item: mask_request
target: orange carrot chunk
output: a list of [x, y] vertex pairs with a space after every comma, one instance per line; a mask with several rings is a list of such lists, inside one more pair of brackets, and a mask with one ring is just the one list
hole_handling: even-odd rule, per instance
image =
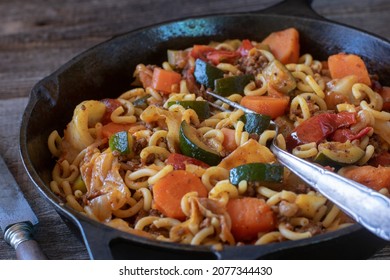
[[364, 185], [377, 191], [381, 190], [383, 188], [387, 188], [390, 192], [390, 167], [385, 167], [381, 166], [377, 167], [369, 166], [350, 166], [352, 167], [347, 167], [342, 170], [342, 175], [350, 179], [360, 183]]
[[261, 43], [268, 45], [271, 51], [275, 57], [277, 59], [284, 64], [293, 63], [297, 63], [300, 55], [299, 32], [294, 28], [289, 28], [287, 29], [271, 33]]
[[186, 217], [181, 208], [181, 200], [184, 195], [190, 192], [197, 192], [199, 197], [207, 197], [208, 192], [206, 188], [202, 182], [200, 178], [195, 175], [184, 170], [174, 170], [162, 178], [157, 181], [153, 186], [154, 208], [158, 209], [162, 214], [168, 217], [178, 219], [183, 221]]
[[178, 86], [181, 80], [181, 76], [179, 73], [172, 71], [166, 70], [158, 67], [154, 69], [152, 79], [152, 88], [153, 88], [167, 94], [171, 93], [175, 85]]
[[260, 114], [268, 115], [273, 119], [277, 118], [276, 117], [284, 115], [289, 103], [289, 98], [287, 97], [278, 98], [269, 96], [244, 96], [241, 100], [240, 104], [245, 107], [254, 111]]
[[102, 135], [104, 138], [108, 138], [112, 135], [118, 132], [124, 131], [128, 131], [132, 125], [133, 124], [122, 124], [111, 122], [102, 127]]
[[236, 241], [250, 241], [256, 239], [259, 233], [272, 231], [275, 227], [275, 218], [273, 213], [269, 206], [265, 202], [264, 200], [252, 197], [246, 197], [240, 198], [230, 199], [226, 207], [229, 214], [232, 222], [232, 226], [231, 231]]
[[329, 56], [328, 61], [328, 65], [330, 73], [332, 79], [339, 79], [349, 75], [357, 75], [359, 83], [363, 83], [371, 87], [371, 81], [365, 64], [363, 60], [358, 56], [353, 54], [339, 53], [334, 55]]
[[276, 98], [286, 98], [287, 96], [283, 93], [279, 91], [270, 85], [268, 85], [267, 90], [268, 96]]

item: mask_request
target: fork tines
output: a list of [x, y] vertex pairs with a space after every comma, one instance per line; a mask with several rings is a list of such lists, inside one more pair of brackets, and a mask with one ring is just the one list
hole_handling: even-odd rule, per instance
[[[206, 91], [206, 93], [223, 102], [236, 109], [239, 109], [246, 113], [255, 113], [255, 112], [245, 107], [241, 106], [241, 105], [215, 93], [210, 91]], [[209, 104], [215, 108], [216, 108], [222, 111], [231, 111], [215, 104], [209, 101]]]

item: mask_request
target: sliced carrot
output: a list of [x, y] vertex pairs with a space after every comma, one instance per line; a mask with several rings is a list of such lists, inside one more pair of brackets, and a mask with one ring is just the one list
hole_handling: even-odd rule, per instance
[[381, 190], [383, 188], [387, 188], [390, 192], [390, 167], [385, 167], [381, 166], [377, 167], [369, 166], [353, 166], [349, 167], [341, 169], [341, 175], [360, 183], [364, 185], [377, 191]]
[[166, 160], [166, 164], [169, 164], [173, 166], [175, 170], [185, 170], [186, 168], [186, 164], [191, 164], [199, 166], [203, 168], [207, 168], [210, 166], [209, 165], [201, 161], [191, 157], [186, 156], [181, 154], [175, 153], [171, 153]]
[[155, 89], [167, 94], [171, 93], [175, 85], [178, 86], [181, 80], [181, 76], [178, 72], [171, 71], [156, 67], [153, 72], [152, 83], [152, 87]]
[[365, 64], [363, 60], [358, 55], [342, 53], [337, 53], [339, 54], [332, 55], [328, 57], [328, 65], [330, 73], [332, 79], [339, 79], [349, 75], [357, 75], [359, 83], [363, 83], [371, 87], [371, 81]]
[[181, 200], [184, 195], [190, 192], [197, 192], [199, 197], [207, 197], [208, 192], [207, 189], [202, 182], [200, 178], [193, 174], [183, 170], [174, 170], [162, 178], [157, 181], [153, 186], [154, 207], [160, 211], [164, 215], [168, 217], [178, 219], [183, 221], [186, 217], [181, 208]]
[[235, 130], [233, 129], [225, 128], [225, 127], [221, 129], [221, 130], [224, 135], [224, 139], [222, 145], [228, 152], [230, 152], [234, 151], [237, 147], [237, 145], [235, 139]]
[[390, 111], [390, 87], [384, 86], [379, 93], [382, 96], [383, 100], [383, 105], [382, 109], [388, 111]]
[[271, 209], [264, 200], [252, 197], [240, 198], [230, 199], [226, 207], [231, 219], [232, 224], [231, 231], [237, 242], [238, 241], [251, 241], [257, 237], [259, 233], [268, 232], [274, 229], [276, 224], [274, 215]]
[[293, 63], [297, 63], [299, 59], [300, 52], [299, 33], [295, 28], [290, 28], [280, 31], [274, 32], [267, 36], [261, 43], [268, 45], [271, 51], [276, 58], [284, 64]]
[[277, 98], [269, 96], [244, 96], [241, 100], [240, 104], [245, 107], [254, 111], [260, 114], [268, 115], [273, 119], [277, 118], [276, 117], [284, 115], [289, 103], [289, 97]]
[[273, 87], [269, 85], [268, 84], [267, 90], [268, 96], [278, 98], [288, 98], [285, 94], [279, 91]]
[[104, 138], [108, 138], [112, 135], [118, 132], [123, 131], [128, 131], [132, 125], [133, 124], [122, 124], [111, 122], [102, 127], [102, 135]]

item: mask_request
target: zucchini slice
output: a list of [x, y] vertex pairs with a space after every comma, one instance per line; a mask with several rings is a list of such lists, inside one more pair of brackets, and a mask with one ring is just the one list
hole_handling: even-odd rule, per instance
[[333, 167], [337, 169], [347, 165], [351, 165], [356, 163], [358, 161], [364, 156], [365, 152], [364, 150], [354, 145], [349, 142], [342, 143], [336, 142], [327, 142], [318, 145], [319, 152], [315, 158], [314, 157], [314, 162], [321, 164], [323, 166], [329, 166]]
[[168, 107], [173, 106], [171, 105], [177, 104], [182, 106], [186, 109], [193, 109], [197, 114], [200, 119], [206, 119], [210, 117], [210, 107], [207, 101], [191, 101], [185, 100], [183, 101], [169, 101], [168, 103]]
[[286, 94], [296, 88], [296, 81], [292, 74], [291, 73], [280, 61], [276, 60], [275, 60], [271, 62], [263, 69], [263, 74], [265, 78], [268, 82], [270, 86], [283, 93]]
[[229, 177], [230, 182], [234, 185], [238, 185], [240, 181], [246, 180], [248, 182], [282, 182], [283, 178], [284, 170], [283, 166], [281, 164], [273, 163], [251, 163], [247, 164], [241, 165], [231, 169]]
[[271, 118], [270, 116], [254, 113], [247, 113], [240, 117], [240, 120], [245, 124], [244, 128], [248, 133], [253, 134], [252, 133], [260, 135], [262, 132], [268, 128], [270, 124]]
[[112, 135], [109, 140], [109, 146], [112, 151], [118, 151], [120, 155], [127, 155], [131, 154], [133, 145], [133, 140], [132, 135], [128, 134], [128, 132], [126, 131], [121, 131]]
[[214, 81], [223, 77], [224, 76], [224, 72], [216, 67], [200, 59], [195, 60], [195, 65], [194, 76], [197, 82], [207, 87], [208, 88], [214, 89]]
[[223, 78], [217, 79], [215, 80], [214, 85], [214, 92], [222, 96], [228, 96], [235, 93], [242, 94], [244, 93], [244, 89], [247, 84], [254, 80], [254, 77], [251, 73], [247, 75], [231, 76]]
[[183, 50], [172, 50], [168, 49], [167, 52], [168, 63], [176, 69], [183, 69], [185, 66], [187, 60], [188, 52]]
[[148, 94], [144, 96], [136, 99], [132, 102], [134, 106], [139, 107], [143, 109], [145, 109], [148, 105], [147, 99], [152, 96], [149, 94]]
[[182, 121], [180, 128], [179, 135], [179, 143], [182, 154], [199, 160], [204, 162], [211, 166], [217, 165], [222, 159], [222, 158], [216, 151], [212, 149], [202, 142], [195, 128], [193, 127], [185, 121]]

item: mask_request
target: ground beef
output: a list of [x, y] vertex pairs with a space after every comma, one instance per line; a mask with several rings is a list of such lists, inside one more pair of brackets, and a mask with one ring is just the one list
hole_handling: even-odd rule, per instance
[[303, 227], [296, 231], [301, 232], [305, 232], [309, 231], [313, 236], [322, 233], [326, 232], [321, 223], [309, 223], [309, 224]]
[[135, 154], [140, 154], [141, 151], [146, 147], [147, 147], [148, 143], [147, 139], [143, 138], [141, 138], [135, 141], [134, 142], [133, 150]]
[[246, 74], [252, 74], [256, 76], [259, 73], [263, 70], [268, 63], [268, 61], [266, 57], [259, 51], [251, 53], [251, 55], [243, 56], [240, 58], [238, 62], [239, 70]]

